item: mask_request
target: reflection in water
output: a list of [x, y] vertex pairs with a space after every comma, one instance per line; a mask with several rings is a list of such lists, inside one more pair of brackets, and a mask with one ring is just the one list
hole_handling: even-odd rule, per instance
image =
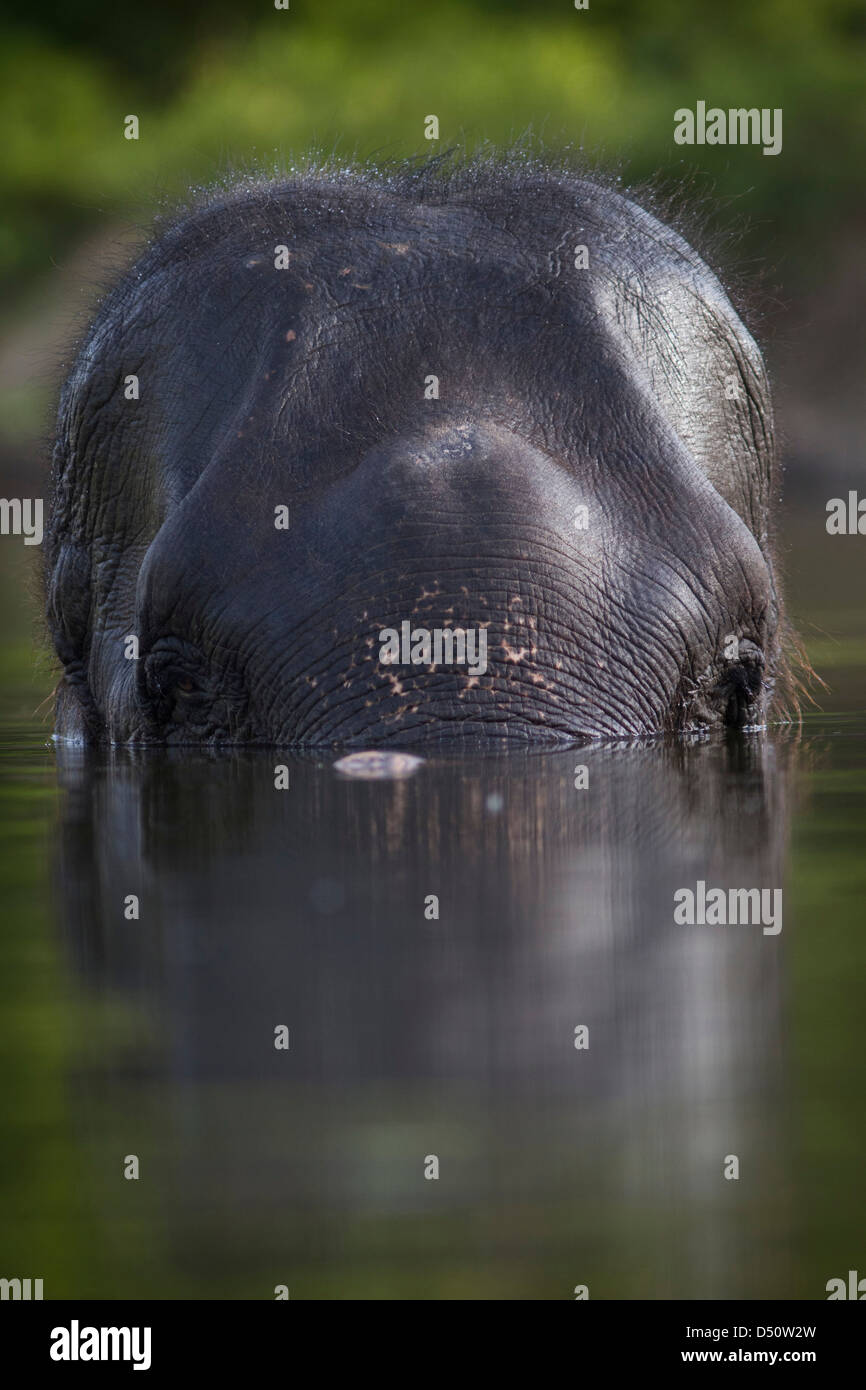
[[[58, 749], [63, 800], [58, 898], [66, 947], [91, 999], [90, 1049], [75, 1078], [75, 1108], [100, 1221], [119, 1233], [109, 1296], [271, 1297], [277, 1283], [297, 1297], [565, 1297], [585, 1283], [592, 1298], [793, 1296], [784, 1245], [759, 1235], [785, 1225], [786, 1187], [780, 1180], [787, 1053], [781, 1003], [788, 934], [764, 935], [759, 926], [675, 926], [674, 893], [680, 887], [784, 887], [790, 741], [736, 736], [726, 741], [428, 761], [399, 779], [342, 776], [330, 762], [260, 752], [231, 755], [114, 752], [101, 758]], [[139, 1183], [118, 1180], [124, 1154], [141, 1158]], [[289, 767], [289, 789], [275, 790], [275, 762]], [[726, 1155], [739, 1156], [740, 1180], [725, 1180]], [[439, 1181], [424, 1179], [426, 1156], [439, 1157]], [[289, 1051], [274, 1048], [276, 1026], [289, 1027]], [[575, 1049], [577, 1026], [589, 1027], [589, 1049]], [[139, 920], [126, 919], [126, 898], [139, 898]]]

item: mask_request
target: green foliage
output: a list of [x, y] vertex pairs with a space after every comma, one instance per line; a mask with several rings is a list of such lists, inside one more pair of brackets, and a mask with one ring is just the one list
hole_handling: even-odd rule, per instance
[[[508, 141], [531, 128], [546, 146], [581, 145], [626, 165], [629, 176], [700, 168], [757, 223], [776, 222], [779, 242], [807, 241], [863, 206], [866, 105], [862, 102], [866, 20], [855, 0], [733, 1], [724, 7], [689, 7], [680, 0], [609, 0], [578, 12], [570, 4], [447, 0], [435, 6], [400, 6], [393, 0], [332, 0], [326, 7], [294, 0], [290, 9], [194, 0], [134, 10], [107, 4], [33, 6], [12, 0], [1, 36], [0, 92], [4, 137], [0, 192], [9, 211], [0, 240], [0, 276], [39, 272], [100, 218], [145, 216], [155, 196], [177, 195], [229, 165], [288, 159], [313, 146], [363, 155], [408, 153], [432, 147], [423, 138], [423, 116], [439, 115], [442, 145]], [[673, 112], [701, 98], [711, 104], [784, 108], [784, 149], [779, 157], [764, 157], [758, 147], [678, 147], [673, 142]], [[141, 120], [140, 141], [123, 139], [123, 117], [134, 112]]]

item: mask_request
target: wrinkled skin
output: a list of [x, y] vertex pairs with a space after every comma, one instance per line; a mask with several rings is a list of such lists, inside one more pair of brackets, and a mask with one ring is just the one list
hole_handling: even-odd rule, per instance
[[[62, 394], [46, 558], [48, 618], [64, 671], [57, 693], [57, 733], [80, 740], [401, 746], [457, 735], [528, 741], [623, 737], [765, 721], [779, 662], [780, 614], [771, 556], [771, 512], [777, 490], [771, 407], [762, 358], [713, 274], [677, 233], [611, 189], [572, 175], [511, 164], [385, 174], [317, 172], [215, 195], [163, 234], [104, 303]], [[463, 627], [487, 632], [487, 671], [383, 663], [379, 633], [406, 620], [425, 629]], [[124, 398], [128, 375], [139, 377], [140, 400]], [[425, 399], [425, 379], [439, 377], [439, 399]], [[289, 248], [289, 268], [274, 268], [278, 245]], [[588, 268], [574, 267], [576, 245], [588, 247]], [[289, 529], [274, 526], [279, 506], [289, 506]], [[128, 634], [138, 637], [138, 660], [126, 657]]]

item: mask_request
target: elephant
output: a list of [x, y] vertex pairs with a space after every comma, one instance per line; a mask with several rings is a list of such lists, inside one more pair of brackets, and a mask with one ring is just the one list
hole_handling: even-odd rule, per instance
[[774, 556], [780, 466], [763, 357], [714, 272], [676, 229], [610, 179], [539, 158], [507, 154], [375, 166], [311, 164], [277, 177], [244, 176], [205, 191], [158, 227], [136, 262], [101, 300], [60, 395], [44, 555], [47, 620], [60, 665], [55, 732], [72, 743], [384, 747], [470, 743], [541, 746], [764, 726], [788, 690], [786, 624]]

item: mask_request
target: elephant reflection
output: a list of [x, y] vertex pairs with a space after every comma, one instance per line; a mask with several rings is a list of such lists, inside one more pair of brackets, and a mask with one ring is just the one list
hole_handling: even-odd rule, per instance
[[[783, 1222], [784, 970], [787, 932], [768, 937], [759, 926], [683, 926], [674, 922], [675, 893], [702, 880], [725, 887], [783, 889], [795, 742], [736, 734], [714, 741], [424, 761], [411, 778], [360, 781], [338, 775], [331, 762], [255, 752], [232, 755], [118, 751], [99, 756], [61, 748], [60, 900], [65, 939], [90, 999], [118, 1001], [146, 1022], [134, 1065], [111, 1024], [93, 1022], [102, 1060], [79, 1083], [95, 1128], [110, 1128], [108, 1095], [159, 1094], [159, 1121], [142, 1121], [158, 1165], [166, 1229], [207, 1290], [215, 1264], [229, 1267], [239, 1240], [258, 1270], [294, 1268], [297, 1297], [317, 1285], [306, 1263], [315, 1256], [342, 1291], [364, 1295], [364, 1260], [390, 1259], [389, 1296], [404, 1287], [440, 1297], [446, 1276], [417, 1284], [419, 1252], [398, 1233], [430, 1217], [477, 1293], [564, 1296], [579, 1282], [601, 1297], [789, 1296], [781, 1254], [756, 1261], [748, 1255], [755, 1222]], [[342, 1242], [359, 1218], [375, 1221], [375, 1237], [349, 1260]], [[210, 1222], [233, 1233], [216, 1256]], [[424, 1180], [424, 1161], [439, 1159], [439, 1183]], [[288, 1028], [289, 1050], [274, 1045], [279, 1026]], [[235, 1287], [268, 1297], [254, 1280]]]

